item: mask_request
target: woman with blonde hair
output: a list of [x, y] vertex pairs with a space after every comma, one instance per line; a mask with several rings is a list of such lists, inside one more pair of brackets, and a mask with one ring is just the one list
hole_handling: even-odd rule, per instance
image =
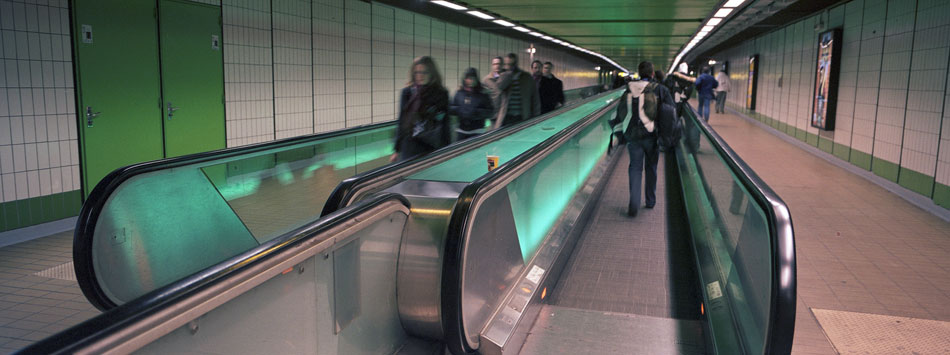
[[395, 148], [395, 153], [391, 156], [390, 161], [403, 161], [419, 155], [427, 154], [450, 143], [450, 131], [446, 113], [448, 109], [448, 92], [443, 86], [441, 76], [432, 58], [428, 56], [422, 56], [414, 60], [409, 72], [409, 81], [401, 93]]

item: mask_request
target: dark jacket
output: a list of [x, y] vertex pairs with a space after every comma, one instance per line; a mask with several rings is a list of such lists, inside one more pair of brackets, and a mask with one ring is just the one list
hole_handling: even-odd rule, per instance
[[540, 109], [540, 115], [554, 110], [559, 103], [563, 105], [565, 101], [562, 81], [553, 76], [551, 77], [541, 77], [538, 90], [541, 108]]
[[477, 87], [470, 91], [463, 89], [457, 91], [452, 102], [449, 107], [449, 114], [456, 115], [459, 119], [459, 129], [466, 131], [473, 131], [485, 128], [485, 120], [491, 117], [493, 110], [492, 101], [490, 97], [481, 90], [481, 87]]
[[[500, 95], [496, 109], [497, 115], [497, 121], [496, 126], [503, 126], [505, 116], [520, 116], [523, 120], [532, 118], [540, 114], [540, 102], [535, 82], [530, 74], [520, 69], [516, 72], [505, 72], [500, 77], [493, 80], [489, 77], [483, 83], [487, 89], [495, 93], [494, 95]], [[519, 82], [521, 102], [521, 112], [517, 113], [508, 112], [508, 107], [510, 103], [510, 90], [512, 82], [516, 80]]]
[[[628, 106], [633, 108], [628, 129], [624, 134], [625, 138], [631, 142], [635, 142], [645, 139], [649, 139], [655, 142], [657, 138], [656, 130], [649, 132], [640, 118], [638, 107], [640, 93], [631, 93], [631, 86], [638, 87], [631, 81], [620, 98], [621, 102], [618, 105], [615, 118], [609, 121], [611, 126], [622, 125], [627, 115], [628, 110]], [[663, 85], [658, 85], [655, 89], [658, 101], [658, 106], [667, 105], [671, 107], [675, 107], [675, 103], [667, 87]]]
[[[406, 158], [420, 154], [424, 154], [435, 150], [450, 143], [450, 131], [446, 114], [448, 110], [448, 93], [446, 89], [440, 86], [431, 85], [422, 87], [411, 85], [402, 90], [400, 100], [400, 109], [397, 132], [395, 140], [395, 150], [401, 157]], [[428, 143], [418, 135], [414, 137], [417, 126], [426, 132], [438, 129], [435, 145]]]
[[700, 98], [707, 99], [711, 99], [715, 97], [714, 89], [718, 87], [718, 82], [713, 76], [709, 74], [703, 73], [696, 79], [695, 84], [697, 90]]

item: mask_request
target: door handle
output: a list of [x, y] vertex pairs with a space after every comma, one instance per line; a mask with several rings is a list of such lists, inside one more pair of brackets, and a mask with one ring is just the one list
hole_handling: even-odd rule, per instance
[[93, 110], [91, 106], [87, 106], [86, 111], [87, 127], [92, 127], [93, 125], [93, 119], [97, 117], [102, 113], [100, 112], [93, 112]]
[[167, 111], [168, 119], [171, 120], [173, 116], [175, 111], [179, 110], [179, 107], [173, 107], [172, 103], [170, 101], [167, 105]]

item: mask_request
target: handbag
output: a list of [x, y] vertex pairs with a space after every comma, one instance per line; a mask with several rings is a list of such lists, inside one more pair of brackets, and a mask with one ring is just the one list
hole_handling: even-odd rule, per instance
[[414, 125], [412, 133], [412, 138], [419, 142], [435, 149], [444, 146], [441, 122], [444, 117], [445, 113], [440, 113], [429, 119], [417, 121]]

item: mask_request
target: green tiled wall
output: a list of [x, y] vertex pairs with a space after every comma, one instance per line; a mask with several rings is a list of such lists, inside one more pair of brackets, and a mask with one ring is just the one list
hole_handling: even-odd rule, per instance
[[872, 171], [877, 175], [894, 182], [897, 182], [900, 168], [897, 164], [881, 159], [874, 157], [872, 164]]
[[853, 164], [866, 170], [871, 170], [871, 155], [857, 150], [852, 149], [850, 161]]
[[945, 208], [950, 208], [950, 186], [944, 185], [937, 182], [934, 187], [934, 192], [933, 199], [936, 204]]
[[73, 191], [32, 198], [0, 203], [0, 232], [58, 220], [77, 215], [81, 206], [81, 197], [80, 190]]
[[847, 161], [850, 159], [850, 151], [851, 151], [850, 147], [838, 143], [834, 143], [833, 154], [840, 159]]
[[933, 192], [935, 180], [935, 178], [906, 168], [901, 168], [899, 174], [898, 183], [902, 186], [923, 195], [929, 195]]

